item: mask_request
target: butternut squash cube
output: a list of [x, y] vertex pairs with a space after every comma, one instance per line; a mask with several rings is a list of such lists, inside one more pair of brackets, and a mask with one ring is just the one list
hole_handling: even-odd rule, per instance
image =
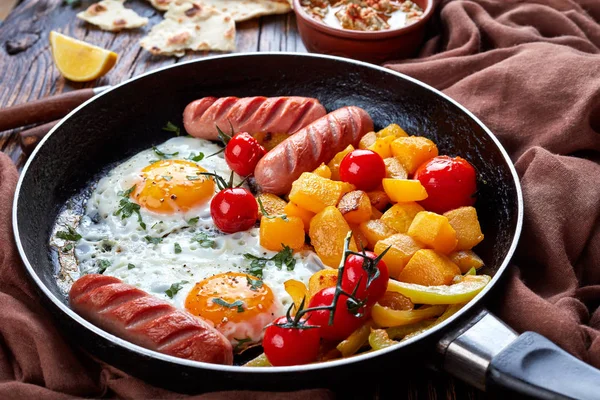
[[402, 137], [408, 137], [408, 135], [399, 125], [395, 124], [391, 124], [376, 133], [378, 137], [393, 136], [397, 138]]
[[416, 251], [398, 277], [399, 281], [427, 286], [450, 285], [457, 274], [458, 276], [461, 272], [458, 266], [445, 256], [437, 253], [433, 250], [429, 249], [425, 249]]
[[333, 181], [312, 173], [302, 173], [300, 177], [293, 183], [289, 196], [290, 201], [307, 210], [317, 213], [324, 209], [325, 207], [337, 205], [342, 195], [342, 191], [345, 185], [341, 182], [337, 181]]
[[327, 164], [331, 172], [331, 179], [336, 181], [340, 181], [339, 170], [339, 166], [343, 158], [349, 153], [355, 149], [351, 144], [349, 146], [334, 156], [331, 161]]
[[[332, 206], [328, 206], [314, 216], [310, 223], [309, 234], [312, 244], [317, 254], [324, 264], [336, 269], [339, 265], [343, 255], [343, 249], [346, 236], [350, 230], [350, 227], [338, 209]], [[352, 239], [350, 248], [353, 250], [357, 249], [354, 239]]]
[[292, 202], [289, 202], [284, 209], [284, 213], [289, 217], [299, 217], [303, 221], [305, 232], [308, 232], [311, 219], [314, 217], [315, 213], [305, 209], [299, 206]]
[[288, 133], [275, 133], [259, 132], [252, 135], [265, 149], [268, 152], [290, 136]]
[[377, 209], [373, 207], [371, 209], [371, 218], [372, 220], [379, 219], [383, 216], [383, 213]]
[[374, 144], [377, 138], [377, 136], [375, 132], [369, 132], [362, 137], [359, 143], [359, 149], [367, 149], [372, 145]]
[[374, 190], [376, 191], [366, 192], [371, 202], [372, 207], [380, 211], [384, 210], [389, 204], [390, 200], [387, 194], [382, 190]]
[[405, 169], [401, 163], [394, 157], [384, 158], [384, 162], [386, 170], [386, 177], [396, 179], [407, 179], [407, 173]]
[[355, 190], [343, 195], [337, 207], [340, 211], [348, 223], [353, 223], [358, 224], [367, 221], [371, 218], [371, 203], [369, 198], [365, 192], [359, 190]]
[[360, 230], [360, 225], [358, 224], [351, 224], [353, 223], [349, 224], [349, 225], [353, 233], [353, 239], [354, 239], [357, 246], [358, 250], [367, 249], [372, 249], [365, 234]]
[[438, 156], [438, 150], [436, 145], [430, 140], [424, 137], [412, 136], [410, 137], [402, 137], [397, 139], [392, 142], [391, 147], [392, 152], [395, 158], [397, 158], [409, 174], [414, 173], [419, 166], [434, 157]]
[[296, 250], [301, 248], [304, 244], [305, 240], [305, 236], [304, 225], [302, 221], [299, 217], [287, 216], [285, 219], [281, 217], [270, 218], [264, 217], [261, 219], [259, 231], [260, 245], [265, 248], [272, 251], [278, 251], [282, 250], [284, 245]]
[[397, 139], [393, 136], [386, 136], [377, 139], [372, 145], [367, 148], [373, 151], [380, 155], [384, 159], [392, 156], [391, 147], [391, 142]]
[[416, 214], [407, 232], [411, 236], [437, 251], [444, 254], [448, 254], [454, 250], [457, 244], [456, 233], [445, 216], [426, 211], [422, 211]]
[[456, 232], [456, 235], [458, 242], [455, 250], [468, 250], [472, 248], [483, 240], [484, 236], [481, 230], [476, 210], [474, 207], [468, 206], [466, 207], [461, 207], [457, 209], [449, 211], [444, 214], [448, 219], [450, 224]]
[[428, 197], [426, 190], [418, 180], [384, 178], [382, 182], [384, 190], [392, 202], [410, 202], [424, 200]]
[[[284, 214], [284, 209], [287, 204], [286, 201], [275, 195], [270, 193], [262, 193], [256, 197], [261, 201], [266, 212], [270, 215], [277, 215]], [[263, 215], [260, 211], [260, 205], [259, 207], [259, 221]]]
[[381, 221], [391, 228], [400, 233], [406, 233], [408, 230], [413, 220], [418, 213], [425, 210], [417, 202], [409, 202], [407, 203], [398, 203], [394, 205], [383, 214], [381, 218]]
[[331, 177], [331, 171], [328, 166], [323, 163], [313, 171], [313, 173], [327, 179], [330, 179]]
[[461, 251], [454, 252], [449, 255], [450, 260], [456, 264], [460, 269], [461, 273], [464, 274], [468, 272], [471, 268], [480, 269], [484, 264], [483, 260], [476, 254], [470, 250], [463, 250]]
[[308, 297], [306, 300], [305, 305], [308, 304], [308, 300], [321, 290], [330, 287], [336, 286], [338, 278], [338, 268], [327, 268], [318, 271], [313, 274], [309, 279], [308, 292]]
[[378, 219], [372, 219], [372, 220], [364, 222], [359, 225], [360, 230], [366, 238], [370, 249], [374, 249], [376, 243], [391, 236], [397, 232], [386, 225]]
[[402, 271], [415, 253], [425, 246], [406, 234], [397, 233], [377, 242], [374, 248], [375, 254], [380, 254], [389, 247], [390, 248], [383, 258], [388, 268], [390, 277], [397, 278]]

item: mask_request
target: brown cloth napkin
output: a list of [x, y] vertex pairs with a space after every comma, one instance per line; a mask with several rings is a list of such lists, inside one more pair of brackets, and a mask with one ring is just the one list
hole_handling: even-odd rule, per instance
[[388, 64], [390, 68], [421, 80], [441, 90], [467, 107], [495, 133], [510, 154], [521, 179], [525, 209], [523, 233], [509, 272], [508, 282], [494, 309], [504, 321], [518, 331], [532, 330], [541, 333], [574, 355], [600, 369], [600, 211], [600, 12], [600, 1], [596, 0], [481, 1], [445, 1], [440, 6], [441, 32], [427, 41], [418, 59]]
[[[420, 58], [387, 66], [424, 81], [442, 90], [469, 108], [489, 126], [507, 148], [516, 164], [522, 182], [525, 204], [525, 221], [521, 243], [509, 272], [509, 278], [495, 311], [517, 331], [533, 330], [541, 333], [583, 360], [600, 367], [600, 233], [600, 135], [600, 24], [600, 2], [593, 0], [575, 2], [554, 0], [530, 2], [498, 1], [448, 1], [439, 5], [438, 25], [441, 31], [426, 42]], [[0, 398], [68, 398], [72, 396], [118, 396], [124, 398], [171, 398], [180, 396], [151, 386], [77, 352], [61, 337], [43, 309], [21, 266], [12, 238], [10, 210], [17, 174], [7, 157], [0, 154], [0, 336]], [[322, 390], [281, 395], [246, 392], [215, 393], [197, 397], [205, 399], [315, 398], [329, 398], [331, 394]]]

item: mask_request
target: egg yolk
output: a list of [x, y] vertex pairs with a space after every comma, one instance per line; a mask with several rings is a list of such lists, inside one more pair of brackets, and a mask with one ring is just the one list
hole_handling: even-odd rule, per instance
[[187, 211], [210, 200], [214, 193], [215, 187], [213, 180], [208, 176], [200, 174], [207, 171], [192, 161], [168, 159], [158, 161], [142, 169], [142, 183], [137, 185], [131, 196], [140, 206], [155, 212], [167, 214], [180, 211]]
[[235, 322], [249, 321], [261, 314], [270, 311], [274, 303], [274, 297], [271, 289], [257, 278], [243, 273], [229, 272], [215, 275], [197, 283], [188, 295], [184, 307], [193, 314], [213, 322], [217, 328], [229, 322]]

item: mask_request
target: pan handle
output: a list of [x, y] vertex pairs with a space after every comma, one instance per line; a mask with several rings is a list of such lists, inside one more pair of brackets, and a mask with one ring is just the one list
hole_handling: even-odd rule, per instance
[[483, 390], [493, 387], [499, 387], [543, 399], [559, 399], [596, 400], [600, 399], [600, 371], [569, 354], [544, 337], [534, 332], [525, 332], [519, 336], [515, 332], [487, 310], [483, 310], [458, 330], [447, 335], [440, 342], [438, 348], [444, 355], [443, 368], [455, 376]]

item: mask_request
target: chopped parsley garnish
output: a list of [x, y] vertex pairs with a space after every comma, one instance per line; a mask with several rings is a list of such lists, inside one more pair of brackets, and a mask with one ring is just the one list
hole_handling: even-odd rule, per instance
[[254, 291], [258, 291], [263, 285], [263, 281], [259, 279], [254, 280], [248, 276], [246, 276], [248, 286], [250, 287], [250, 290]]
[[131, 269], [135, 268], [135, 265], [131, 263], [128, 263], [127, 268], [128, 266], [128, 270], [132, 270]]
[[296, 260], [293, 256], [293, 250], [289, 247], [284, 245], [284, 248], [274, 256], [271, 258], [264, 258], [255, 256], [249, 253], [243, 254], [245, 259], [252, 260], [249, 269], [249, 273], [259, 278], [263, 278], [263, 271], [268, 261], [273, 261], [278, 269], [282, 269], [283, 265], [285, 265], [288, 271], [292, 271], [295, 268]]
[[239, 339], [235, 338], [233, 339], [237, 341], [237, 343], [234, 349], [234, 352], [236, 352], [240, 351], [244, 347], [246, 343], [252, 342], [252, 339], [250, 338], [245, 338]]
[[137, 185], [133, 185], [129, 190], [123, 191], [118, 192], [118, 195], [123, 197], [120, 201], [119, 208], [112, 214], [116, 216], [121, 215], [121, 220], [129, 217], [135, 213], [137, 216], [139, 224], [145, 231], [146, 225], [143, 221], [140, 212], [140, 205], [134, 203], [129, 200], [129, 197]]
[[231, 308], [237, 307], [237, 312], [240, 313], [245, 311], [243, 307], [244, 303], [240, 300], [237, 300], [232, 303], [229, 303], [224, 300], [220, 298], [214, 298], [212, 299], [213, 303], [220, 305], [224, 307]]
[[188, 283], [188, 281], [180, 281], [182, 282], [178, 282], [171, 285], [170, 288], [165, 291], [165, 293], [169, 298], [173, 298], [181, 289], [184, 284]]
[[178, 254], [182, 252], [182, 249], [179, 243], [174, 243], [174, 251], [177, 255]]
[[74, 230], [71, 226], [67, 226], [68, 231], [60, 231], [56, 232], [56, 237], [60, 239], [72, 241], [77, 241], [79, 240], [83, 237]]
[[100, 259], [102, 260], [97, 260], [98, 269], [98, 273], [101, 274], [103, 274], [106, 270], [107, 268], [111, 266], [111, 262], [109, 260], [105, 259]]
[[188, 159], [195, 162], [198, 162], [204, 159], [204, 153], [200, 152], [199, 153], [197, 156], [195, 153], [191, 153]]
[[153, 146], [152, 147], [152, 148], [155, 154], [161, 158], [164, 159], [176, 156], [180, 153], [179, 152], [171, 153], [165, 153], [160, 150], [157, 147]]
[[145, 236], [144, 239], [149, 243], [154, 244], [158, 244], [162, 242], [163, 238], [161, 237], [157, 237]]
[[172, 176], [168, 175], [162, 175], [162, 178], [167, 181], [171, 181], [173, 178]]
[[186, 179], [191, 181], [195, 181], [200, 179], [202, 177], [195, 175], [190, 175], [186, 176]]
[[199, 217], [196, 217], [192, 218], [188, 220], [188, 224], [193, 225], [197, 224], [197, 222], [198, 222], [200, 218]]
[[74, 244], [70, 243], [68, 244], [62, 248], [62, 252], [65, 253], [67, 253], [72, 250], [74, 246], [72, 245]]
[[195, 241], [199, 243], [201, 247], [206, 248], [212, 248], [214, 245], [214, 240], [210, 239], [206, 233], [200, 232], [195, 235], [191, 240]]
[[161, 129], [164, 131], [171, 132], [175, 133], [176, 136], [180, 136], [180, 128], [176, 125], [169, 121], [168, 121], [164, 127]]

